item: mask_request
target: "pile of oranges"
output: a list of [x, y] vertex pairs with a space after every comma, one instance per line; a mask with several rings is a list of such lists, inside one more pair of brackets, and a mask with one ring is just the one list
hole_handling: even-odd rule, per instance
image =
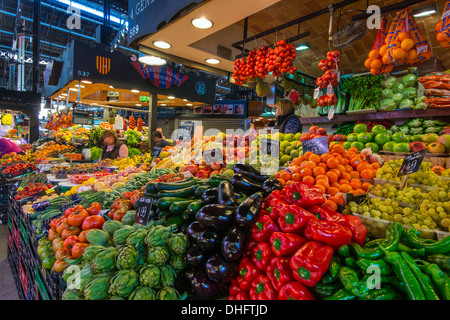
[[353, 147], [346, 151], [341, 144], [333, 144], [330, 151], [320, 156], [309, 151], [293, 160], [289, 166], [284, 170], [276, 173], [275, 178], [279, 180], [282, 185], [288, 185], [292, 183], [300, 181], [320, 188], [328, 197], [327, 201], [325, 205], [336, 211], [338, 205], [345, 205], [344, 193], [351, 193], [355, 195], [365, 194], [372, 184], [361, 180], [374, 179], [377, 169], [381, 166], [377, 163], [370, 163], [366, 156], [359, 153], [358, 149]]

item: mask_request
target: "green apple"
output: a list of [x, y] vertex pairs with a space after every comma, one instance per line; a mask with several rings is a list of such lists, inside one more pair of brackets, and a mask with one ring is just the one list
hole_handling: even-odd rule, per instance
[[360, 133], [367, 132], [367, 126], [364, 124], [363, 123], [359, 124], [355, 125], [355, 126], [353, 130], [354, 133]]
[[360, 150], [364, 149], [364, 145], [363, 143], [359, 141], [356, 141], [351, 143], [351, 147], [355, 147], [359, 150], [357, 151], [362, 151]]
[[343, 145], [346, 151], [347, 150], [351, 148], [351, 146], [352, 142], [348, 141], [344, 141], [346, 142], [343, 142]]
[[370, 148], [372, 151], [372, 153], [378, 153], [379, 149], [379, 148], [378, 144], [377, 144], [373, 142], [370, 142], [365, 144], [365, 148]]
[[375, 125], [372, 129], [371, 133], [372, 132], [375, 136], [378, 134], [382, 133], [386, 133], [386, 131], [387, 131], [385, 127], [381, 125]]
[[388, 151], [392, 152], [394, 147], [396, 144], [396, 142], [392, 141], [390, 141], [388, 142], [383, 145], [383, 149], [384, 151]]
[[403, 142], [401, 143], [397, 143], [393, 148], [393, 152], [401, 152], [405, 153], [406, 152], [410, 152], [410, 148], [409, 143]]
[[358, 141], [358, 135], [356, 133], [352, 133], [347, 136], [347, 141], [352, 142]]
[[373, 135], [372, 133], [362, 132], [364, 133], [359, 133], [357, 139], [360, 142], [365, 143], [363, 144], [373, 141]]
[[388, 134], [386, 133], [380, 133], [376, 135], [374, 141], [379, 145], [383, 145], [391, 140]]

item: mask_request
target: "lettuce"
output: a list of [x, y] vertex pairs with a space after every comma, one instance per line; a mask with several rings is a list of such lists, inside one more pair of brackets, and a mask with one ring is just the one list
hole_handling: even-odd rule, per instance
[[418, 79], [416, 75], [412, 74], [408, 74], [404, 76], [403, 76], [401, 80], [402, 84], [406, 87], [413, 87], [417, 86]]
[[405, 99], [401, 101], [399, 108], [402, 109], [412, 108], [413, 104], [414, 104], [413, 100], [409, 99]]
[[399, 106], [401, 102], [404, 98], [404, 97], [401, 93], [397, 93], [395, 94], [390, 98], [394, 101], [394, 103], [397, 105], [395, 106]]
[[391, 98], [394, 93], [392, 89], [386, 89], [382, 90], [382, 91], [381, 95], [383, 99]]
[[391, 111], [395, 109], [396, 108], [396, 104], [395, 103], [392, 99], [388, 98], [386, 99], [381, 100], [380, 105], [380, 110], [383, 111]]
[[405, 89], [406, 87], [401, 83], [397, 83], [393, 86], [392, 90], [393, 88], [394, 93], [402, 93]]
[[391, 77], [387, 79], [384, 84], [384, 87], [389, 89], [393, 89], [394, 85], [397, 84], [397, 79], [395, 77]]
[[97, 147], [92, 147], [91, 150], [91, 159], [94, 161], [98, 160], [99, 158], [100, 160], [101, 155], [103, 150], [101, 148]]
[[415, 99], [417, 95], [417, 89], [412, 87], [407, 87], [402, 93], [404, 97], [404, 98], [409, 99]]

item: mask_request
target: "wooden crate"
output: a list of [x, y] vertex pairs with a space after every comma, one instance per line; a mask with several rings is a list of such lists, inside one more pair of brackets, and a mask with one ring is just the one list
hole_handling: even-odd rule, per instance
[[[439, 154], [426, 154], [424, 158], [424, 162], [428, 161], [433, 165], [437, 165], [441, 166], [445, 168], [450, 168], [450, 159], [449, 155]], [[379, 153], [380, 157], [385, 161], [395, 160], [400, 159], [404, 159], [408, 153], [401, 153], [387, 152], [383, 151]]]

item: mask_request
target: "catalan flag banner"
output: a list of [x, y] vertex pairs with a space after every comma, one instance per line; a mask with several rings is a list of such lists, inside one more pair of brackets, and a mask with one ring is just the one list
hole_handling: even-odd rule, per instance
[[108, 74], [110, 70], [111, 60], [108, 58], [103, 57], [99, 56], [96, 56], [96, 67], [100, 74]]
[[175, 86], [179, 86], [185, 82], [190, 77], [187, 75], [183, 75], [177, 72], [169, 67], [165, 66], [153, 66], [143, 65], [133, 60], [132, 64], [136, 69], [139, 73], [143, 79], [149, 79], [158, 87], [162, 89], [166, 89]]

